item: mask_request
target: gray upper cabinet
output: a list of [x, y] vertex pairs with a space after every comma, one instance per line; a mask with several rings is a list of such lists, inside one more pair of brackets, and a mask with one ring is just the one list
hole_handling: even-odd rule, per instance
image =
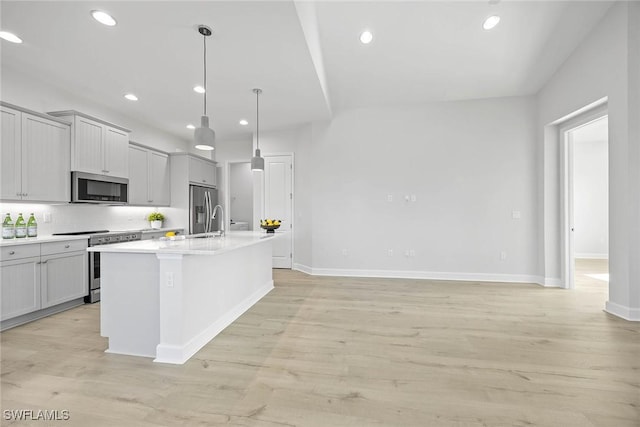
[[169, 206], [171, 202], [170, 191], [170, 177], [169, 158], [168, 154], [136, 143], [129, 144], [129, 204], [147, 206]]
[[128, 147], [130, 130], [74, 110], [50, 112], [48, 114], [68, 120], [71, 124], [71, 170], [117, 177], [128, 178], [129, 171], [128, 160]]
[[191, 183], [209, 186], [216, 186], [216, 163], [210, 160], [209, 160], [191, 155], [188, 156], [189, 170], [189, 180]]
[[0, 179], [0, 196], [2, 200], [45, 202], [70, 202], [70, 128], [68, 122], [46, 117], [46, 115], [19, 108], [2, 102], [1, 107], [1, 137], [0, 162], [2, 169]]

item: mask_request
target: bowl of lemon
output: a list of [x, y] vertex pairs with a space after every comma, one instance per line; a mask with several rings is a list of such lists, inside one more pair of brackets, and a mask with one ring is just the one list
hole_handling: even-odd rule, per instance
[[276, 231], [275, 230], [279, 228], [281, 224], [281, 220], [268, 219], [264, 219], [260, 221], [260, 227], [266, 230], [267, 233], [273, 233]]

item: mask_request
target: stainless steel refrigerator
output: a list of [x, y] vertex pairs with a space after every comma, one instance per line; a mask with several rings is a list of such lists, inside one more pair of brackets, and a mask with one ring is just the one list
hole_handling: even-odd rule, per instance
[[220, 230], [219, 223], [219, 218], [212, 219], [213, 209], [218, 203], [218, 192], [216, 188], [190, 185], [190, 221], [189, 234], [195, 234], [212, 232]]

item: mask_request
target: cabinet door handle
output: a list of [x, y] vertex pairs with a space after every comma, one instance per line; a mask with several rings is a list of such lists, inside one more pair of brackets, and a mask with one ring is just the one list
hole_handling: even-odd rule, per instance
[[68, 244], [67, 244], [63, 247], [68, 248], [71, 246]]
[[15, 253], [15, 251], [11, 251], [10, 250], [9, 255], [14, 255]]
[[43, 261], [40, 263], [45, 264], [49, 261], [47, 260]]

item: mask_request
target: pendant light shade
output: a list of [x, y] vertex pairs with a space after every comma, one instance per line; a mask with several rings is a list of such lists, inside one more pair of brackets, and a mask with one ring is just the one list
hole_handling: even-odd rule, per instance
[[202, 117], [201, 115], [201, 123], [200, 127], [196, 128], [194, 132], [194, 136], [195, 148], [202, 150], [214, 150], [215, 146], [215, 133], [209, 126], [209, 117], [207, 116], [206, 103], [207, 98], [206, 83], [206, 38], [212, 34], [211, 28], [201, 24], [198, 28], [198, 32], [203, 35], [204, 49], [203, 61], [204, 67], [204, 112]]
[[258, 103], [259, 96], [262, 92], [262, 90], [258, 88], [252, 90], [256, 95], [256, 147], [255, 154], [251, 161], [251, 167], [252, 171], [264, 171], [264, 158], [261, 157], [261, 153], [259, 147], [259, 101]]

